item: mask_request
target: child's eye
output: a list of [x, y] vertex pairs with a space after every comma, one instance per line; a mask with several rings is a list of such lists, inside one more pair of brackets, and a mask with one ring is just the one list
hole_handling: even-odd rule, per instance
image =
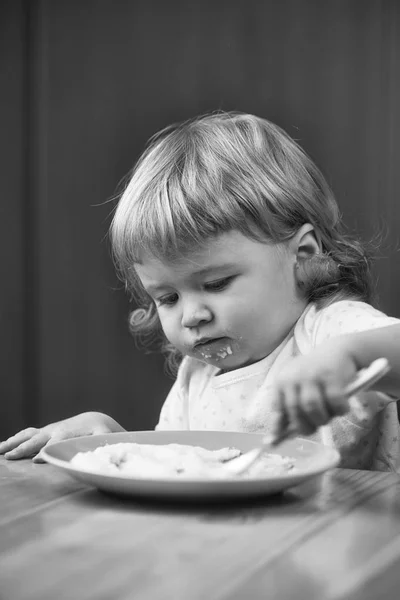
[[233, 276], [229, 276], [221, 279], [204, 284], [204, 288], [208, 291], [221, 291], [227, 288], [233, 280], [234, 278]]
[[159, 306], [165, 305], [169, 306], [173, 305], [177, 302], [178, 298], [178, 295], [174, 293], [175, 294], [169, 294], [156, 299], [156, 304]]

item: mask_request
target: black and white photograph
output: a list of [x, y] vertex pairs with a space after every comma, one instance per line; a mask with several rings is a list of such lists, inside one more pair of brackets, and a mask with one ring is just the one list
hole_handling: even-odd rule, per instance
[[400, 0], [0, 0], [0, 201], [1, 243], [0, 347], [1, 369], [0, 432], [0, 600], [397, 600], [400, 589]]

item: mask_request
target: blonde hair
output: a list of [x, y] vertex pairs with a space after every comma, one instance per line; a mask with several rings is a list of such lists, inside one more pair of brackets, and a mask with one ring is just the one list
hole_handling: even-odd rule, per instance
[[[311, 159], [284, 130], [265, 119], [253, 115], [234, 112], [220, 112], [201, 116], [166, 128], [151, 138], [147, 147], [134, 168], [129, 182], [118, 203], [110, 230], [113, 254], [118, 273], [141, 307], [131, 313], [130, 324], [133, 333], [146, 338], [163, 335], [154, 305], [143, 289], [133, 267], [146, 253], [167, 262], [201, 245], [208, 238], [230, 230], [237, 230], [249, 237], [273, 243], [283, 242], [291, 238], [303, 224], [311, 222], [321, 243], [322, 253], [315, 258], [299, 263], [298, 281], [308, 301], [330, 302], [340, 297], [351, 297], [367, 301], [371, 300], [370, 258], [361, 243], [345, 234], [336, 200], [323, 175]], [[164, 347], [172, 362], [177, 358], [176, 350], [165, 343]]]

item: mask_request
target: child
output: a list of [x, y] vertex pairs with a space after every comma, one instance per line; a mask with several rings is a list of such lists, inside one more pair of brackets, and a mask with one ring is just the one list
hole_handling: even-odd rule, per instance
[[[119, 273], [141, 306], [130, 315], [134, 334], [162, 337], [170, 368], [179, 364], [177, 378], [163, 406], [157, 429], [204, 429], [278, 433], [288, 427], [340, 450], [342, 467], [396, 471], [400, 463], [399, 430], [395, 400], [400, 396], [400, 322], [371, 307], [370, 261], [360, 244], [344, 235], [338, 208], [330, 188], [313, 162], [284, 131], [262, 118], [240, 113], [216, 113], [169, 127], [154, 137], [135, 168], [130, 181], [118, 205], [111, 228], [113, 250]], [[47, 443], [67, 437], [124, 430], [111, 417], [97, 413], [86, 413], [42, 428], [24, 430], [0, 445], [0, 452], [10, 459], [34, 455]], [[388, 357], [392, 370], [370, 391], [357, 396], [364, 408], [343, 399], [343, 389], [361, 369], [380, 356]]]

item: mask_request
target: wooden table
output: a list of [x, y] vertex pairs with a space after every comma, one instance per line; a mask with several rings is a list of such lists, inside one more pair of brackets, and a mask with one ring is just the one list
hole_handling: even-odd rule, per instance
[[0, 600], [123, 600], [237, 600], [254, 599], [317, 600], [350, 598], [354, 600], [400, 599], [400, 477], [394, 474], [336, 469], [315, 481], [298, 487], [280, 496], [267, 497], [244, 504], [188, 506], [122, 499], [104, 494], [77, 482], [51, 465], [34, 464], [29, 460], [12, 462], [0, 457]]

